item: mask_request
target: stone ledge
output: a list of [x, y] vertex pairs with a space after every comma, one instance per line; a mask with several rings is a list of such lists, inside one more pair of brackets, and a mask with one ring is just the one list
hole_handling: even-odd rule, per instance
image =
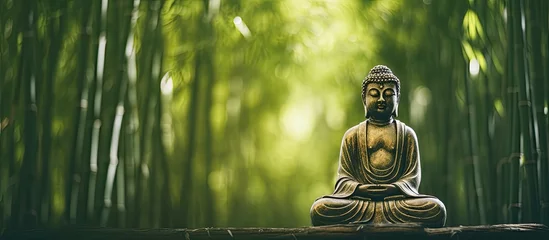
[[317, 227], [287, 228], [210, 228], [188, 229], [124, 229], [102, 228], [85, 228], [79, 227], [24, 230], [18, 231], [5, 231], [0, 236], [1, 240], [24, 239], [73, 239], [82, 240], [103, 239], [108, 240], [123, 239], [190, 240], [249, 240], [253, 239], [302, 240], [325, 239], [358, 239], [362, 240], [371, 239], [403, 239], [407, 240], [416, 239], [496, 239], [500, 240], [507, 239], [549, 239], [549, 228], [541, 224], [509, 224], [478, 226], [465, 226], [438, 228], [423, 228], [412, 225], [381, 225], [377, 226], [361, 225], [337, 225]]

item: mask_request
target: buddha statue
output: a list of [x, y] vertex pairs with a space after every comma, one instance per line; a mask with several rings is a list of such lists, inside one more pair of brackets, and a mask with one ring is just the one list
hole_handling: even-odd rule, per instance
[[316, 199], [310, 210], [313, 226], [324, 225], [353, 223], [368, 224], [387, 224], [410, 223], [425, 227], [443, 227], [446, 219], [446, 210], [444, 204], [435, 197], [418, 193], [421, 178], [420, 157], [417, 138], [413, 129], [394, 118], [398, 116], [398, 105], [400, 97], [400, 81], [387, 66], [379, 65], [372, 68], [362, 83], [362, 99], [367, 119], [346, 131], [342, 140], [339, 158], [338, 176], [333, 194]]

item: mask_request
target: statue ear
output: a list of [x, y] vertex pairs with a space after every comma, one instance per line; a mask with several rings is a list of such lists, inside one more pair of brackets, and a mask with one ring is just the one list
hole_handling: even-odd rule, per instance
[[367, 109], [366, 104], [365, 98], [362, 98], [362, 102], [364, 107], [365, 114], [365, 118], [368, 118], [369, 117]]
[[395, 107], [395, 109], [392, 114], [394, 116], [392, 117], [396, 117], [394, 118], [398, 117], [398, 103]]

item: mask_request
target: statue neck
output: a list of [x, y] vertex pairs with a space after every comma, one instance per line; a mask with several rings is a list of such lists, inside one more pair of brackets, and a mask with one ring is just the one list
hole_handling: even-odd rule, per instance
[[394, 122], [394, 120], [392, 117], [392, 116], [387, 119], [376, 119], [372, 117], [368, 118], [369, 123], [371, 123], [375, 125], [382, 126], [390, 124], [393, 122]]

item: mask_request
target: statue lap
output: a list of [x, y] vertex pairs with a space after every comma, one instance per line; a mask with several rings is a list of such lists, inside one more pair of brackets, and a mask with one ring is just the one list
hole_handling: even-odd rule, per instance
[[315, 201], [311, 209], [311, 218], [314, 225], [323, 225], [353, 223], [376, 224], [407, 223], [417, 223], [426, 226], [438, 226], [445, 218], [445, 207], [443, 203], [435, 197], [415, 198], [402, 199], [401, 195], [400, 197], [390, 197], [395, 200], [376, 201], [359, 199], [340, 199], [323, 197]]

